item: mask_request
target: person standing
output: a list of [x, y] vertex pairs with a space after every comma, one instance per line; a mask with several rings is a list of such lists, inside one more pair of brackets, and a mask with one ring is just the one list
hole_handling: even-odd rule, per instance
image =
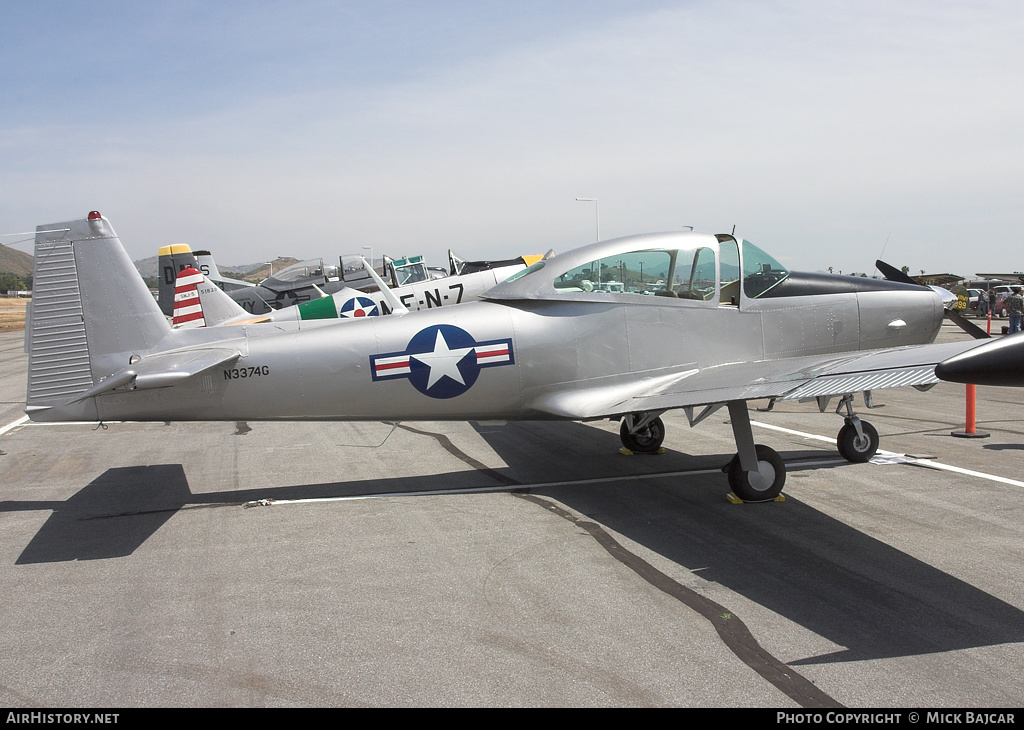
[[1009, 326], [1008, 333], [1022, 332], [1022, 319], [1024, 319], [1024, 288], [1018, 286], [1013, 291], [1005, 300], [1005, 305], [1009, 319]]

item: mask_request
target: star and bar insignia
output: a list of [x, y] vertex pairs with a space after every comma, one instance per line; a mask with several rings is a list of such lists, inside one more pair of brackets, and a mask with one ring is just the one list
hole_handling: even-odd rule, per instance
[[514, 364], [514, 358], [511, 338], [478, 342], [466, 331], [451, 325], [434, 325], [421, 330], [412, 338], [404, 351], [370, 356], [372, 380], [376, 381], [407, 377], [418, 391], [430, 397], [444, 399], [458, 396], [466, 392], [476, 381], [482, 368]]

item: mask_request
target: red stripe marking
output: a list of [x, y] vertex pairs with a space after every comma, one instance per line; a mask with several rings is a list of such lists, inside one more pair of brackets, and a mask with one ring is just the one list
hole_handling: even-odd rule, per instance
[[376, 364], [375, 368], [379, 371], [399, 368], [409, 367], [409, 360], [399, 362], [383, 364]]

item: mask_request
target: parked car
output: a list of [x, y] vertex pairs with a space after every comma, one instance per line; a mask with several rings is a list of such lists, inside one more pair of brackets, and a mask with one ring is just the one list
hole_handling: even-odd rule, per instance
[[967, 309], [978, 310], [978, 298], [982, 291], [981, 289], [976, 289], [972, 288], [967, 290], [968, 296], [968, 300]]
[[1004, 317], [1008, 316], [1005, 300], [1012, 293], [1016, 286], [1006, 285], [1000, 285], [991, 288], [996, 292], [996, 304], [993, 310], [993, 316]]

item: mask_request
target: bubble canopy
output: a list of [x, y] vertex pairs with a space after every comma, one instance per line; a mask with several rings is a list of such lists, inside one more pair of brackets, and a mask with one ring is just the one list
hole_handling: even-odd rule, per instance
[[744, 297], [755, 298], [763, 296], [789, 277], [789, 271], [772, 257], [750, 242], [725, 235], [680, 232], [633, 236], [589, 245], [535, 264], [516, 274], [486, 294], [489, 299], [551, 299], [574, 298], [620, 300], [624, 297], [637, 301], [639, 297], [659, 297], [715, 305], [733, 305], [739, 302], [741, 285]]

